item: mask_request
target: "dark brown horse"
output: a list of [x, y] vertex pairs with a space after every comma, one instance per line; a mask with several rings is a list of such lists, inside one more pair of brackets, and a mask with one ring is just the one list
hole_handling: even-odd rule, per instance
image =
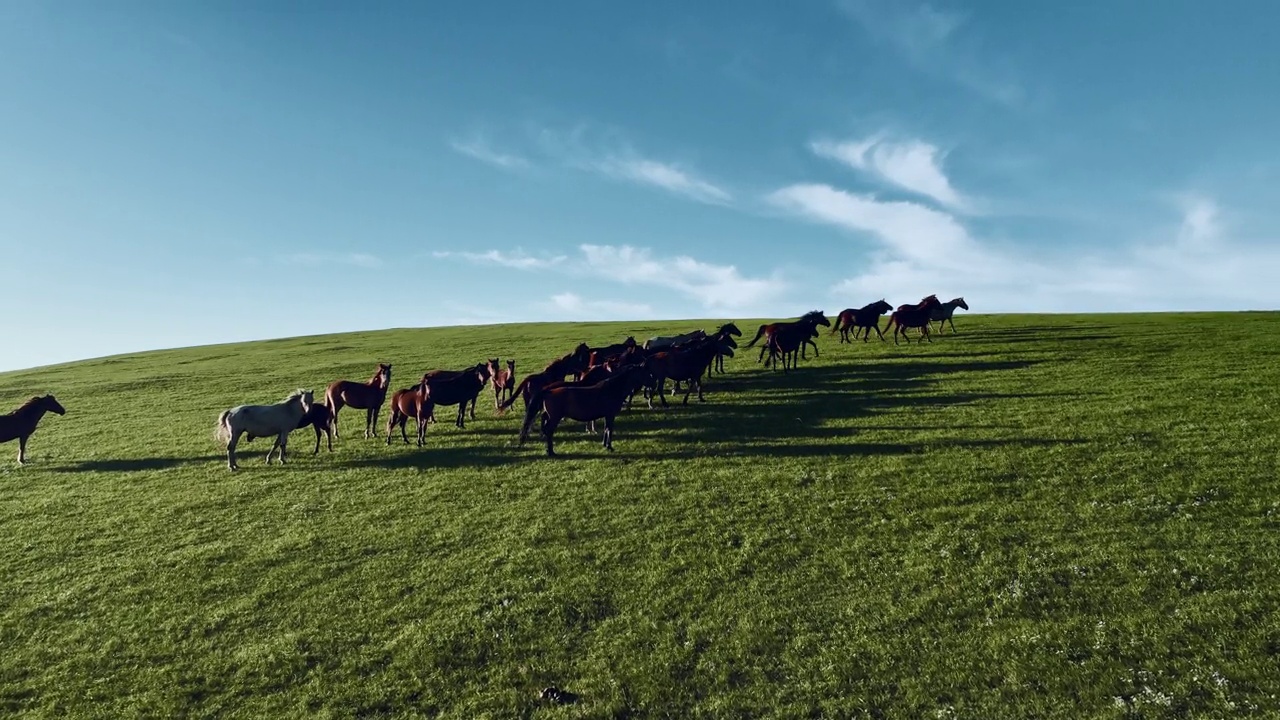
[[864, 342], [869, 341], [870, 330], [874, 329], [882, 341], [886, 340], [879, 326], [879, 318], [886, 312], [894, 309], [884, 298], [857, 309], [852, 308], [843, 310], [838, 316], [835, 324], [832, 328], [831, 333], [841, 332], [841, 343], [852, 343], [850, 336], [850, 330], [855, 340], [860, 331], [865, 331]]
[[451, 377], [430, 377], [430, 373], [423, 376], [420, 386], [425, 402], [430, 405], [426, 410], [428, 415], [434, 416], [434, 406], [458, 405], [458, 409], [455, 424], [459, 428], [465, 428], [465, 419], [467, 406], [475, 401], [488, 379], [488, 367], [484, 362], [459, 375]]
[[507, 360], [505, 369], [499, 368], [499, 358], [494, 358], [489, 361], [489, 371], [491, 376], [494, 393], [495, 410], [499, 410], [501, 400], [514, 396], [516, 372], [514, 360]]
[[553, 382], [563, 381], [566, 376], [572, 375], [576, 377], [587, 371], [591, 352], [589, 347], [584, 343], [578, 345], [574, 351], [552, 361], [540, 372], [528, 375], [515, 387], [511, 396], [498, 407], [500, 413], [505, 412], [515, 401], [518, 396], [523, 400], [527, 408], [534, 395], [545, 386]]
[[633, 336], [629, 336], [621, 343], [611, 345], [598, 348], [591, 348], [588, 354], [587, 366], [575, 374], [577, 379], [582, 379], [589, 368], [602, 365], [608, 360], [639, 346]]
[[32, 397], [13, 412], [0, 416], [0, 443], [8, 442], [15, 439], [19, 440], [18, 465], [24, 465], [26, 461], [26, 445], [29, 438], [46, 412], [52, 412], [62, 416], [67, 412], [52, 394]]
[[[313, 403], [302, 417], [295, 429], [302, 429], [309, 426], [313, 427], [316, 438], [315, 448], [312, 455], [318, 454], [320, 447], [322, 434], [327, 437], [329, 451], [333, 452], [332, 441], [334, 433], [333, 424], [333, 415], [329, 408], [323, 401], [319, 403]], [[251, 433], [246, 433], [245, 442], [252, 442], [256, 436]]]
[[547, 456], [554, 456], [554, 433], [560, 422], [566, 418], [586, 422], [604, 419], [603, 445], [606, 450], [612, 451], [614, 421], [627, 397], [639, 386], [651, 380], [643, 365], [629, 365], [600, 382], [592, 385], [567, 385], [546, 389], [536, 394], [528, 406], [519, 437], [519, 444], [524, 445], [536, 416], [541, 418], [541, 432], [545, 439]]
[[392, 364], [380, 363], [373, 377], [365, 384], [347, 380], [337, 380], [330, 384], [326, 390], [325, 403], [331, 409], [332, 415], [333, 435], [338, 438], [338, 414], [344, 406], [366, 410], [365, 438], [376, 437], [376, 423], [379, 412], [385, 401], [391, 378]]
[[802, 356], [805, 345], [812, 343], [812, 338], [819, 336], [816, 326], [809, 328], [807, 334], [803, 326], [794, 326], [787, 328], [782, 328], [771, 336], [767, 346], [769, 357], [764, 363], [766, 367], [777, 368], [777, 362], [781, 358], [784, 373], [797, 367], [799, 360]]
[[405, 429], [408, 419], [413, 418], [417, 423], [417, 446], [421, 447], [425, 442], [426, 429], [431, 416], [432, 404], [423, 394], [421, 384], [393, 393], [389, 408], [390, 414], [388, 421], [386, 443], [391, 444], [394, 429], [398, 424], [405, 444], [409, 443]]
[[[492, 377], [488, 362], [482, 363], [460, 370], [455, 371], [451, 370], [432, 370], [424, 374], [423, 378], [429, 378], [433, 380], [453, 379], [474, 372], [476, 368], [484, 367], [488, 377]], [[475, 421], [475, 408], [478, 401], [478, 396], [470, 401], [468, 405], [469, 409], [469, 418]], [[436, 423], [433, 410], [429, 415], [429, 422]]]
[[591, 349], [584, 343], [580, 343], [573, 351], [550, 362], [542, 372], [548, 374], [557, 374], [562, 378], [568, 375], [575, 375], [585, 370], [590, 362]]
[[[803, 337], [807, 339], [812, 337], [812, 329], [819, 325], [828, 326], [832, 324], [822, 311], [816, 310], [807, 313], [794, 321], [784, 321], [760, 326], [756, 336], [744, 347], [752, 347], [764, 336], [765, 342], [761, 349], [757, 362], [761, 362], [768, 350], [769, 340], [772, 335], [779, 330], [791, 327], [808, 326]], [[817, 354], [817, 345], [810, 342], [813, 346]]]
[[895, 344], [898, 344], [898, 337], [900, 330], [905, 338], [907, 328], [918, 328], [921, 332], [921, 337], [917, 342], [921, 342], [927, 339], [931, 342], [930, 324], [933, 310], [941, 304], [935, 295], [930, 295], [914, 306], [910, 305], [899, 306], [891, 315], [889, 321], [890, 325], [894, 327]]
[[[704, 401], [702, 376], [720, 349], [720, 341], [714, 337], [709, 337], [685, 347], [669, 351], [661, 351], [651, 354], [645, 364], [653, 377], [654, 393], [658, 394], [664, 407], [669, 405], [665, 397], [665, 381], [669, 379], [686, 383], [683, 404], [687, 404], [689, 396], [696, 385], [699, 401]], [[649, 407], [652, 407], [652, 397], [649, 397]]]

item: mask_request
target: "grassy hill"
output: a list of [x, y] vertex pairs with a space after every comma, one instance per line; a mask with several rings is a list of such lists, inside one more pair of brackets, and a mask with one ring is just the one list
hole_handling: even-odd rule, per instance
[[[241, 446], [241, 472], [230, 474], [212, 435], [216, 414], [236, 404], [276, 402], [297, 386], [320, 390], [334, 378], [366, 380], [380, 361], [394, 363], [393, 388], [408, 387], [425, 369], [462, 367], [488, 357], [516, 358], [520, 377], [584, 340], [595, 345], [718, 323], [527, 325], [372, 332], [147, 353], [0, 375], [0, 406], [7, 411], [35, 392], [53, 391], [69, 413], [45, 418], [29, 445], [30, 466], [16, 466], [16, 442], [0, 447], [0, 712], [50, 717], [1104, 717], [1273, 716], [1280, 711], [1280, 521], [1279, 442], [1280, 315], [1225, 314], [957, 317], [960, 334], [917, 345], [821, 343], [822, 355], [788, 376], [759, 369], [753, 353], [742, 353], [708, 385], [708, 403], [623, 414], [611, 456], [576, 423], [565, 423], [554, 460], [535, 442], [516, 448], [517, 413], [495, 417], [487, 389], [474, 424], [458, 431], [444, 411], [423, 449], [359, 437], [363, 412], [345, 409], [336, 450], [312, 458], [310, 429], [292, 436], [290, 466], [262, 465], [268, 439]], [[579, 702], [561, 707], [537, 699], [550, 684], [579, 694]], [[749, 338], [758, 322], [738, 321]]]

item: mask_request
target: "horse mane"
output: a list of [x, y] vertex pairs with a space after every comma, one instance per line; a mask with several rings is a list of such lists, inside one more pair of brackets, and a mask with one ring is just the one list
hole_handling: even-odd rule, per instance
[[803, 315], [802, 319], [814, 318], [824, 315], [823, 311], [819, 310], [811, 310]]
[[295, 398], [299, 398], [311, 391], [299, 388], [291, 392], [284, 400], [284, 402], [289, 402]]
[[43, 401], [46, 396], [33, 396], [24, 402], [10, 414], [17, 414], [30, 409]]

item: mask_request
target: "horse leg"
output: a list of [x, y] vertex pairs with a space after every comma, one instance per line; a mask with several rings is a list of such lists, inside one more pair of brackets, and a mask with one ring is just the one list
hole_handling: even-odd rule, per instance
[[[417, 419], [417, 446], [422, 447], [425, 443], [425, 436], [427, 425], [426, 418], [419, 416]], [[405, 439], [406, 444], [408, 443], [407, 436]]]
[[665, 389], [666, 377], [663, 377], [657, 386], [657, 392], [661, 400], [663, 407], [669, 407], [669, 403], [667, 402]]
[[25, 450], [27, 441], [29, 436], [27, 435], [23, 435], [19, 437], [19, 442], [18, 465], [24, 465], [26, 461]]
[[604, 419], [605, 424], [603, 436], [603, 445], [609, 452], [613, 451], [612, 441], [614, 429], [614, 415], [607, 415]]
[[322, 431], [320, 423], [314, 423], [313, 428], [315, 432], [315, 448], [313, 452], [313, 456], [317, 454], [320, 448], [321, 436]]
[[953, 335], [956, 331], [954, 324], [953, 318], [947, 318], [947, 320], [950, 325], [952, 329]]
[[366, 409], [366, 424], [364, 432], [364, 437], [367, 439], [371, 437], [371, 424], [374, 419], [374, 409], [371, 407]]
[[682, 405], [687, 405], [688, 400], [691, 393], [693, 389], [694, 380], [688, 380], [686, 384]]
[[335, 437], [340, 437], [338, 425], [338, 414], [343, 405], [343, 403], [340, 396], [334, 396], [332, 404], [332, 417], [331, 421], [333, 428], [333, 433]]
[[465, 420], [467, 401], [465, 400], [459, 403], [457, 415], [455, 423], [456, 427], [460, 428], [465, 428]]
[[240, 433], [234, 430], [232, 436], [227, 445], [228, 469], [234, 471], [238, 469], [238, 466], [235, 455]]
[[475, 420], [475, 408], [478, 401], [478, 391], [477, 395], [471, 399], [470, 404], [470, 408], [469, 415], [471, 420]]
[[265, 458], [265, 462], [267, 465], [271, 465], [271, 460], [272, 454], [280, 444], [280, 435], [277, 435]]
[[286, 459], [287, 443], [289, 435], [289, 431], [287, 430], [282, 432], [279, 438], [279, 460], [281, 465], [286, 464]]
[[547, 456], [555, 456], [553, 435], [555, 430], [559, 423], [558, 419], [553, 418], [544, 412], [542, 416], [542, 433], [545, 439]]

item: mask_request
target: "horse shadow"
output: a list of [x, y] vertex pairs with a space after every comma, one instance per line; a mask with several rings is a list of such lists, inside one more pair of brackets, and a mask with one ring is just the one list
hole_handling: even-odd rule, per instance
[[[428, 444], [420, 448], [413, 444], [405, 451], [393, 454], [354, 458], [335, 462], [337, 466], [351, 468], [378, 468], [398, 470], [415, 469], [421, 471], [436, 469], [449, 469], [503, 466], [529, 460], [513, 445], [509, 447], [498, 447], [467, 445], [432, 446], [428, 438]], [[508, 433], [514, 440], [516, 433]], [[406, 447], [401, 443], [400, 448]]]
[[127, 472], [161, 470], [187, 465], [207, 463], [226, 459], [225, 454], [194, 457], [164, 457], [88, 460], [53, 468], [57, 472]]

